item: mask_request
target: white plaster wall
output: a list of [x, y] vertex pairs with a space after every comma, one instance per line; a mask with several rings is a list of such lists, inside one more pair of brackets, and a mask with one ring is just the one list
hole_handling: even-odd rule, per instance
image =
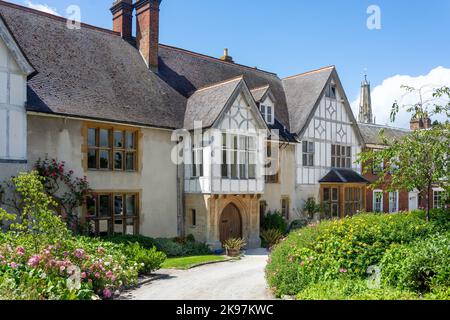
[[133, 173], [123, 172], [114, 172], [84, 171], [82, 163], [83, 156], [82, 151], [83, 138], [82, 133], [82, 121], [31, 115], [28, 118], [28, 133], [29, 139], [28, 148], [29, 166], [33, 165], [38, 158], [56, 158], [60, 161], [66, 161], [67, 167], [75, 171], [76, 176], [86, 176], [93, 190], [118, 190], [141, 191], [140, 234], [155, 237], [173, 237], [177, 235], [177, 166], [171, 162], [170, 157], [173, 145], [170, 140], [172, 132], [154, 129], [142, 129], [143, 136], [140, 146], [142, 153], [141, 164], [142, 168], [140, 172]]
[[26, 130], [27, 126], [26, 121], [25, 105], [26, 97], [26, 76], [20, 70], [13, 57], [1, 39], [0, 40], [0, 171], [2, 164], [2, 160], [26, 160]]
[[280, 150], [280, 183], [272, 184], [273, 183], [265, 184], [265, 192], [260, 199], [267, 202], [267, 210], [276, 211], [281, 211], [281, 201], [282, 197], [289, 197], [290, 203], [290, 219], [291, 221], [299, 218], [296, 203], [296, 195], [295, 188], [296, 184], [295, 177], [295, 150], [296, 146], [291, 144], [292, 145], [282, 146]]

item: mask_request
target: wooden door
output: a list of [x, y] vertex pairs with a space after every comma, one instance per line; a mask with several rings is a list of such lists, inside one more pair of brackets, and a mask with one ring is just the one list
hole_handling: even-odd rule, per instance
[[229, 204], [224, 210], [221, 217], [220, 222], [220, 240], [222, 243], [227, 240], [233, 238], [242, 238], [242, 222], [240, 213], [238, 209], [233, 204]]

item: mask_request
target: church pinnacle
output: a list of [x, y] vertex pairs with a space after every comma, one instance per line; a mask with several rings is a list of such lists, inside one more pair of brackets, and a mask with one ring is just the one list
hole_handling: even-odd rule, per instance
[[361, 92], [360, 99], [359, 114], [358, 121], [361, 123], [366, 123], [370, 124], [374, 123], [373, 112], [372, 113], [371, 93], [370, 84], [367, 79], [367, 74], [366, 72], [364, 76], [365, 78], [361, 85]]

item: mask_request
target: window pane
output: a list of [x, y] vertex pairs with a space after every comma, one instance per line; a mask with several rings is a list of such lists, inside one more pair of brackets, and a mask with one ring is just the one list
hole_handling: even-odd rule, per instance
[[332, 145], [332, 151], [331, 152], [334, 157], [336, 154], [336, 146], [334, 145]]
[[127, 152], [126, 157], [126, 170], [135, 170], [135, 153], [133, 152]]
[[238, 136], [234, 135], [232, 137], [232, 144], [233, 142], [232, 148], [236, 150], [238, 149]]
[[222, 177], [228, 177], [228, 166], [227, 155], [227, 151], [223, 150], [222, 155], [222, 163], [221, 167]]
[[351, 157], [351, 147], [347, 147], [347, 156], [350, 157]]
[[102, 149], [99, 153], [100, 159], [100, 169], [109, 169], [109, 151], [103, 150]]
[[123, 140], [123, 132], [121, 131], [115, 131], [114, 134], [114, 147], [117, 148], [122, 148], [124, 147]]
[[338, 190], [337, 188], [333, 188], [332, 191], [332, 201], [338, 201]]
[[120, 170], [124, 169], [123, 168], [123, 152], [115, 152], [115, 160], [114, 158], [115, 165], [115, 169]]
[[242, 150], [246, 150], [247, 148], [247, 138], [244, 136], [240, 136], [239, 139], [239, 149]]
[[122, 219], [114, 219], [114, 234], [118, 234], [120, 235], [124, 233], [124, 228]]
[[227, 145], [227, 136], [224, 132], [222, 135], [222, 145], [225, 149]]
[[106, 129], [100, 129], [100, 147], [109, 147], [109, 131]]
[[105, 236], [109, 234], [109, 221], [107, 220], [102, 220], [100, 221], [99, 222], [99, 227], [98, 232], [100, 236]]
[[126, 198], [126, 211], [127, 216], [137, 216], [136, 207], [136, 196], [134, 195], [127, 195]]
[[91, 169], [96, 169], [97, 167], [97, 163], [96, 150], [92, 150], [92, 149], [88, 151], [88, 168]]
[[135, 225], [136, 223], [134, 219], [127, 219], [126, 222], [126, 234], [129, 235], [135, 235], [136, 233], [136, 229]]
[[265, 119], [266, 117], [266, 107], [263, 105], [261, 105], [260, 110], [261, 108], [261, 113]]
[[253, 137], [248, 137], [248, 149], [251, 150], [256, 150], [256, 139]]
[[246, 179], [246, 163], [248, 162], [246, 154], [246, 152], [239, 152], [239, 174], [241, 179]]
[[352, 159], [348, 158], [346, 160], [346, 166], [347, 168], [351, 168], [351, 160]]
[[308, 149], [308, 142], [304, 141], [303, 144], [303, 152], [306, 153], [307, 153]]
[[309, 157], [308, 161], [308, 165], [310, 166], [314, 166], [314, 156], [315, 155], [311, 154], [307, 156]]
[[110, 196], [108, 195], [100, 195], [99, 198], [99, 212], [101, 217], [107, 217], [111, 216], [110, 205]]
[[325, 188], [323, 191], [323, 199], [325, 202], [330, 201], [330, 190], [329, 188]]
[[307, 158], [308, 155], [307, 154], [303, 154], [303, 166], [308, 166], [308, 156]]
[[88, 197], [86, 201], [86, 205], [87, 213], [88, 216], [96, 217], [97, 216], [96, 207], [96, 197], [92, 196], [93, 197]]
[[314, 153], [315, 147], [314, 143], [312, 142], [309, 143], [309, 148], [308, 152], [313, 153]]
[[237, 151], [233, 151], [232, 154], [231, 174], [232, 178], [238, 178], [238, 155]]
[[95, 147], [96, 145], [96, 129], [90, 128], [88, 130], [88, 146], [92, 146]]
[[121, 195], [116, 195], [114, 198], [114, 214], [117, 215], [123, 215], [123, 196]]
[[131, 132], [126, 132], [126, 143], [125, 147], [128, 149], [135, 149], [135, 134]]

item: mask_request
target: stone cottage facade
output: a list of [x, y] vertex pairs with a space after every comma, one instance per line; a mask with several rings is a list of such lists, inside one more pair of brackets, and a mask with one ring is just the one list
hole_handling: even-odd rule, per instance
[[[259, 246], [260, 219], [268, 210], [279, 211], [290, 221], [300, 218], [306, 201], [310, 198], [325, 203], [329, 217], [343, 217], [365, 209], [367, 180], [361, 176], [361, 169], [355, 162], [357, 154], [367, 145], [352, 111], [335, 67], [331, 66], [282, 79], [274, 73], [235, 63], [226, 50], [224, 56], [219, 59], [159, 43], [159, 20], [160, 0], [117, 0], [112, 5], [113, 31], [82, 24], [80, 29], [68, 28], [65, 19], [0, 0], [0, 181], [32, 167], [39, 158], [54, 158], [64, 162], [79, 176], [86, 176], [95, 194], [80, 214], [93, 217], [95, 234], [140, 234], [155, 237], [171, 237], [190, 234], [216, 248], [229, 237], [244, 237], [251, 248]], [[134, 19], [137, 26], [135, 37], [132, 29]]]

